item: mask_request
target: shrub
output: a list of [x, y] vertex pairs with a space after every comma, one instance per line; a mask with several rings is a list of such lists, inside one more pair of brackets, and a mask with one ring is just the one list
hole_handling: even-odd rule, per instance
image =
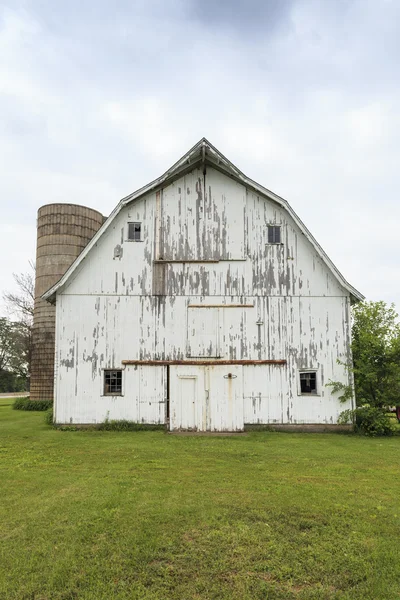
[[142, 423], [126, 420], [111, 420], [107, 417], [104, 422], [96, 424], [79, 424], [77, 425], [73, 424], [69, 425], [65, 424], [57, 425], [53, 420], [53, 411], [51, 410], [46, 414], [45, 419], [46, 423], [51, 424], [59, 430], [64, 431], [144, 431], [148, 431], [165, 430], [165, 425], [161, 424], [152, 424]]
[[338, 422], [342, 425], [353, 421], [355, 431], [362, 434], [372, 436], [388, 436], [394, 434], [394, 428], [390, 418], [390, 416], [384, 408], [376, 407], [365, 404], [353, 410], [346, 410], [341, 413]]
[[103, 431], [143, 431], [162, 430], [166, 429], [164, 425], [149, 424], [141, 423], [136, 422], [127, 420], [109, 420], [107, 419], [103, 422], [96, 426], [96, 429]]
[[53, 407], [49, 408], [45, 414], [45, 422], [48, 426], [49, 425], [53, 426]]
[[53, 403], [51, 400], [42, 400], [34, 401], [29, 399], [31, 398], [27, 397], [25, 398], [17, 398], [13, 405], [13, 410], [37, 411], [46, 411], [53, 407]]

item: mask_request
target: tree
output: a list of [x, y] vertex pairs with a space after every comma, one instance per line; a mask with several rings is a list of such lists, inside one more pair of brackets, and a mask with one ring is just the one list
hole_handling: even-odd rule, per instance
[[389, 306], [383, 301], [371, 302], [361, 302], [353, 306], [352, 313], [352, 348], [353, 364], [344, 365], [352, 372], [354, 380], [354, 387], [340, 382], [329, 382], [333, 392], [340, 392], [339, 399], [344, 402], [355, 395], [356, 399], [356, 410], [347, 410], [340, 414], [340, 422], [345, 423], [352, 420], [361, 431], [370, 435], [387, 435], [392, 433], [393, 429], [387, 413], [389, 406], [400, 406], [400, 324], [393, 304]]
[[26, 334], [25, 329], [21, 327], [21, 323], [13, 322], [3, 316], [0, 320], [0, 391], [8, 392], [24, 390], [28, 365], [25, 346], [25, 338]]
[[14, 360], [12, 371], [22, 377], [26, 377], [30, 370], [32, 343], [32, 333], [35, 291], [35, 264], [30, 260], [30, 271], [26, 273], [12, 274], [16, 285], [17, 292], [3, 292], [3, 299], [8, 314], [15, 319], [12, 326], [13, 344], [19, 351], [14, 353]]
[[29, 261], [30, 271], [26, 273], [21, 273], [19, 274], [13, 273], [13, 277], [17, 288], [17, 292], [3, 292], [3, 300], [10, 315], [16, 316], [18, 320], [31, 324], [33, 320], [34, 303], [35, 295], [35, 264], [31, 261]]
[[366, 404], [380, 408], [400, 404], [400, 324], [393, 304], [389, 306], [383, 301], [376, 302], [361, 302], [353, 307], [352, 345], [355, 392], [357, 407]]
[[12, 332], [12, 323], [8, 319], [4, 318], [0, 318], [0, 371], [6, 371], [11, 370], [12, 355], [14, 351], [14, 344]]

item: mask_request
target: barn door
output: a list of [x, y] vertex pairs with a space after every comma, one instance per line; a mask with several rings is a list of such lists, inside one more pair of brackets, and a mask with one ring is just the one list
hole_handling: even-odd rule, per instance
[[242, 366], [236, 365], [221, 366], [211, 366], [207, 367], [206, 380], [207, 378], [206, 388], [208, 388], [209, 399], [208, 430], [213, 431], [241, 431], [244, 427], [243, 379], [242, 372]]
[[207, 426], [206, 423], [205, 398], [204, 379], [204, 369], [200, 367], [189, 365], [185, 366], [170, 366], [170, 430], [194, 430], [205, 431]]
[[243, 405], [243, 390], [242, 367], [236, 365], [222, 366], [216, 365], [204, 366], [188, 365], [170, 366], [170, 430], [223, 431], [242, 431], [244, 426]]

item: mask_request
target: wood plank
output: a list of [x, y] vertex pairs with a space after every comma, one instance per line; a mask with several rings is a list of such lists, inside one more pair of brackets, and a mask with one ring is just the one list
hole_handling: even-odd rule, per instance
[[229, 360], [223, 359], [225, 360], [123, 360], [121, 361], [123, 365], [149, 365], [153, 366], [170, 365], [199, 365], [197, 366], [206, 365], [267, 365], [265, 364], [283, 366], [287, 364], [287, 361], [283, 359], [275, 360], [246, 360], [248, 359]]
[[187, 308], [254, 308], [254, 304], [191, 304], [187, 306], [189, 307]]

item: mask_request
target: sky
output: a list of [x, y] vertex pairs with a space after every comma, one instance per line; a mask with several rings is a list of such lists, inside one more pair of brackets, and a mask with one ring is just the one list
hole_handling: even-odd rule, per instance
[[347, 280], [370, 300], [393, 301], [400, 312], [400, 198], [399, 140], [400, 136], [400, 2], [396, 0], [171, 0], [68, 0], [0, 0], [0, 293], [14, 289], [13, 273], [27, 272], [35, 255], [37, 210], [43, 204], [57, 202], [84, 204], [108, 215], [120, 199], [161, 174], [204, 136], [245, 174], [287, 200]]

